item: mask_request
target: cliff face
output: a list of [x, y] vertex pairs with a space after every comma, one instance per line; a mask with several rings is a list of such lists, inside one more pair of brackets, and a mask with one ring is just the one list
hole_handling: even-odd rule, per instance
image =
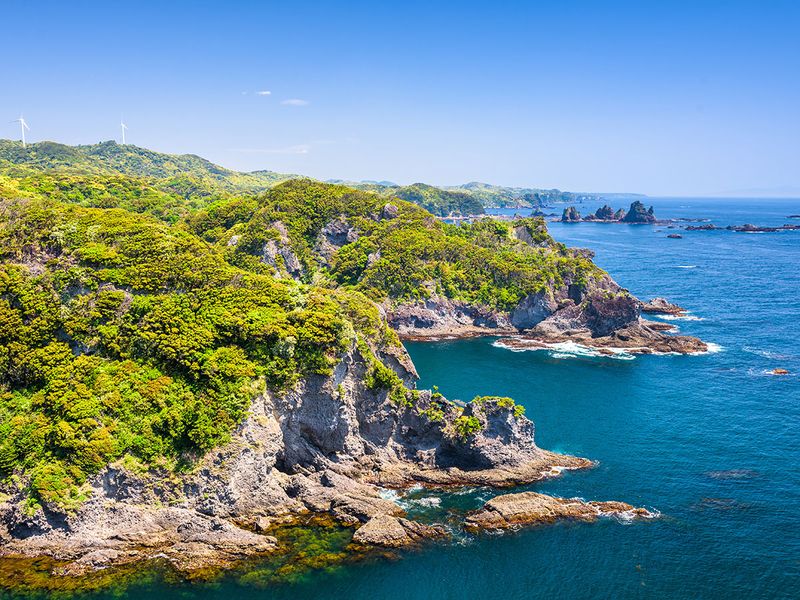
[[[408, 541], [442, 534], [441, 530], [402, 519], [402, 508], [381, 496], [377, 485], [401, 486], [417, 482], [439, 485], [485, 484], [503, 486], [535, 480], [554, 473], [553, 467], [587, 467], [590, 462], [541, 450], [535, 445], [533, 424], [505, 399], [489, 398], [461, 407], [422, 390], [412, 403], [396, 404], [387, 390], [371, 390], [366, 385], [368, 365], [355, 347], [343, 355], [331, 377], [313, 376], [302, 381], [290, 392], [277, 395], [265, 392], [254, 398], [248, 415], [228, 443], [208, 454], [189, 474], [177, 475], [159, 471], [137, 472], [115, 463], [90, 480], [88, 500], [72, 513], [48, 504], [33, 513], [26, 509], [21, 489], [7, 489], [0, 510], [0, 554], [47, 554], [70, 562], [64, 573], [79, 573], [105, 566], [164, 556], [182, 571], [229, 563], [248, 555], [276, 551], [276, 539], [255, 533], [304, 513], [322, 513], [356, 526], [376, 520], [362, 537], [372, 540], [376, 529], [391, 529], [397, 539], [399, 526]], [[401, 350], [393, 362], [399, 376], [411, 385], [416, 375], [402, 366], [408, 359]]]

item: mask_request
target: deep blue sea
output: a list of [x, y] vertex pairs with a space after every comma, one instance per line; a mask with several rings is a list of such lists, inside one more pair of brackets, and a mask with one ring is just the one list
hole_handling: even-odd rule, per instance
[[[597, 263], [640, 298], [664, 296], [690, 310], [690, 319], [674, 321], [681, 331], [720, 345], [721, 351], [700, 356], [642, 356], [629, 360], [549, 351], [515, 352], [492, 346], [492, 339], [407, 345], [426, 387], [436, 384], [447, 397], [468, 400], [478, 394], [508, 395], [525, 405], [541, 447], [595, 459], [599, 466], [529, 487], [538, 491], [593, 500], [619, 500], [659, 510], [660, 519], [624, 524], [611, 519], [592, 524], [567, 523], [499, 535], [464, 536], [401, 554], [399, 559], [376, 559], [308, 574], [291, 584], [256, 586], [240, 572], [213, 584], [169, 584], [158, 580], [115, 591], [115, 598], [343, 598], [354, 599], [503, 598], [693, 598], [800, 598], [800, 235], [800, 231], [749, 235], [725, 231], [683, 232], [683, 239], [668, 239], [665, 226], [553, 223], [550, 232], [563, 243], [594, 249]], [[800, 213], [800, 200], [647, 199], [659, 217], [706, 218], [719, 225], [740, 224], [778, 225], [793, 222], [784, 217]], [[449, 510], [475, 509], [494, 492], [439, 495], [418, 490], [402, 500], [412, 513], [432, 518]], [[790, 370], [788, 377], [768, 374], [776, 367]]]

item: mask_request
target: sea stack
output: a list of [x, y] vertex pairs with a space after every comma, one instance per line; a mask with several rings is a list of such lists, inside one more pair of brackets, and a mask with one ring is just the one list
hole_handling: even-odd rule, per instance
[[568, 222], [572, 223], [581, 221], [581, 217], [579, 212], [574, 206], [570, 206], [565, 208], [561, 218], [561, 222]]
[[654, 223], [656, 220], [652, 206], [648, 209], [646, 209], [643, 203], [637, 200], [632, 203], [628, 212], [621, 220], [626, 223]]

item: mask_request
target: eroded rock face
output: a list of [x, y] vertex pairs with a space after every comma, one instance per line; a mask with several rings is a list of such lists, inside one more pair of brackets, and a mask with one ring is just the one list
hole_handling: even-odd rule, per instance
[[561, 221], [564, 222], [581, 222], [581, 216], [578, 210], [574, 206], [570, 206], [565, 208], [562, 214]]
[[577, 498], [569, 499], [549, 496], [533, 492], [524, 492], [497, 496], [485, 504], [483, 508], [467, 516], [465, 520], [465, 528], [469, 530], [497, 530], [551, 523], [559, 520], [568, 519], [584, 521], [594, 521], [603, 516], [615, 516], [625, 518], [652, 518], [657, 515], [643, 508], [638, 508], [622, 502], [586, 502]]
[[432, 294], [430, 298], [423, 301], [409, 302], [394, 305], [387, 303], [385, 309], [390, 326], [403, 338], [432, 338], [465, 337], [472, 335], [486, 335], [495, 332], [511, 332], [513, 328], [507, 315], [490, 308], [458, 301]]
[[340, 217], [328, 223], [321, 231], [317, 237], [315, 251], [319, 256], [323, 264], [329, 265], [335, 253], [343, 246], [349, 243], [355, 242], [360, 236], [358, 230], [351, 226], [343, 216]]
[[292, 248], [287, 229], [283, 223], [279, 221], [272, 222], [272, 228], [277, 235], [277, 239], [270, 239], [263, 245], [261, 260], [266, 264], [272, 267], [276, 277], [285, 277], [300, 278], [304, 273], [304, 268]]
[[510, 322], [516, 328], [522, 330], [529, 329], [544, 320], [556, 311], [557, 305], [550, 292], [539, 292], [541, 293], [529, 295], [512, 310], [510, 316]]

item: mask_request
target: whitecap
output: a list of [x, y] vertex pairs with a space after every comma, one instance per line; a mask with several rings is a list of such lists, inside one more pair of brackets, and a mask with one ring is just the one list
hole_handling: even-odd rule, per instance
[[775, 360], [787, 360], [791, 358], [790, 356], [772, 351], [755, 348], [748, 346], [744, 346], [742, 349], [743, 351], [763, 357], [768, 359]]
[[697, 268], [697, 265], [676, 265], [675, 268], [688, 269], [693, 269]]
[[433, 496], [410, 500], [406, 500], [410, 504], [415, 504], [420, 506], [431, 507], [437, 507], [441, 505], [441, 498]]
[[397, 490], [390, 489], [384, 488], [380, 488], [378, 493], [381, 498], [385, 500], [389, 500], [397, 502], [400, 496]]
[[[703, 351], [686, 353], [689, 355], [696, 356], [713, 354], [720, 353], [726, 349], [721, 345], [713, 342], [706, 342], [707, 350]], [[679, 353], [668, 353], [671, 354], [681, 354]]]
[[696, 316], [689, 313], [675, 315], [673, 314], [656, 314], [651, 316], [659, 319], [671, 321], [679, 320], [684, 321], [704, 321], [705, 318]]
[[546, 351], [551, 358], [562, 359], [568, 359], [581, 357], [604, 358], [623, 360], [632, 360], [636, 357], [624, 349], [614, 348], [602, 348], [603, 351], [571, 341], [548, 343], [532, 341], [526, 346], [524, 340], [517, 339], [514, 346], [509, 346], [502, 340], [497, 340], [491, 345], [516, 352], [531, 351]]

